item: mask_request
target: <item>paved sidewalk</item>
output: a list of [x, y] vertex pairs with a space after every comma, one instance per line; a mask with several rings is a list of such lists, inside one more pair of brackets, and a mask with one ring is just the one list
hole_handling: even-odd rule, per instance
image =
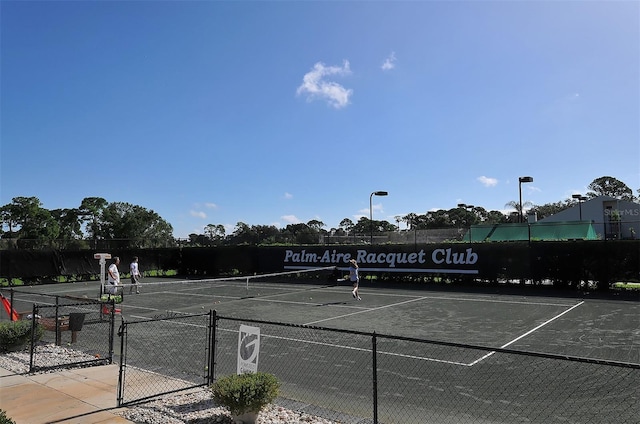
[[6, 411], [7, 415], [18, 424], [42, 424], [69, 423], [80, 424], [132, 423], [114, 413], [118, 411], [117, 399], [118, 365], [113, 365], [64, 370], [56, 373], [36, 374], [19, 374], [0, 368], [0, 409]]

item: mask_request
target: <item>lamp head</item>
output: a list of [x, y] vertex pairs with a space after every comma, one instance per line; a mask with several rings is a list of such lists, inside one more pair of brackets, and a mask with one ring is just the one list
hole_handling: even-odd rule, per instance
[[533, 182], [533, 177], [529, 176], [524, 176], [526, 177], [519, 177], [519, 182], [522, 183], [528, 183]]
[[384, 191], [377, 191], [373, 193], [374, 195], [379, 196], [387, 196], [388, 194], [388, 192]]

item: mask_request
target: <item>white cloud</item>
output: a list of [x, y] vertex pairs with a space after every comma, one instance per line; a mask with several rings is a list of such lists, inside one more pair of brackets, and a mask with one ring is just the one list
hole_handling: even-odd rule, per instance
[[287, 192], [285, 192], [284, 195], [284, 199], [292, 199], [293, 197], [293, 195]]
[[190, 211], [190, 215], [198, 218], [205, 219], [207, 218], [207, 216], [204, 212], [200, 211], [196, 211], [192, 210]]
[[326, 66], [320, 62], [316, 63], [311, 71], [304, 75], [302, 84], [298, 87], [297, 92], [298, 95], [306, 94], [308, 102], [319, 98], [325, 100], [332, 106], [337, 109], [345, 107], [349, 103], [349, 99], [354, 90], [348, 89], [333, 81], [327, 81], [324, 77], [335, 75], [347, 75], [351, 74], [349, 63], [346, 59], [342, 67], [336, 66]]
[[280, 217], [280, 218], [288, 224], [296, 224], [302, 222], [294, 215], [285, 215]]
[[396, 60], [395, 52], [392, 52], [389, 57], [386, 58], [383, 63], [381, 67], [382, 71], [387, 71], [395, 68], [395, 64]]
[[211, 209], [216, 209], [218, 208], [217, 204], [213, 203], [205, 203], [205, 207]]
[[497, 185], [498, 184], [498, 180], [497, 179], [484, 176], [481, 176], [477, 178], [478, 181], [486, 187], [492, 187]]
[[[375, 215], [377, 214], [384, 213], [384, 210], [382, 204], [378, 203], [379, 204], [371, 204], [371, 211], [370, 210], [369, 208], [359, 210], [358, 212], [363, 215], [354, 215], [359, 217], [364, 216], [369, 217], [370, 213], [371, 212]], [[375, 217], [374, 215], [374, 219], [376, 219]]]

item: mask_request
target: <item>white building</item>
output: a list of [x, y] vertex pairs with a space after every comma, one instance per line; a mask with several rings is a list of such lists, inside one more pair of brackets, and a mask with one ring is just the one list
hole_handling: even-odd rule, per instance
[[620, 200], [607, 196], [600, 196], [580, 203], [575, 206], [538, 221], [542, 223], [577, 221], [590, 221], [600, 239], [634, 239], [640, 237], [640, 204], [628, 201]]

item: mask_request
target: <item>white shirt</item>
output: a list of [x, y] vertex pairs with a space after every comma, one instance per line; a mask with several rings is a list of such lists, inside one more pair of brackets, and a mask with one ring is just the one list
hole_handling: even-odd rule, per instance
[[109, 266], [108, 271], [109, 269], [108, 278], [108, 282], [109, 284], [118, 285], [120, 281], [120, 278], [118, 269], [116, 264], [114, 263], [113, 263]]
[[139, 270], [138, 263], [136, 262], [132, 262], [130, 265], [130, 269], [131, 275], [139, 276], [140, 275]]

